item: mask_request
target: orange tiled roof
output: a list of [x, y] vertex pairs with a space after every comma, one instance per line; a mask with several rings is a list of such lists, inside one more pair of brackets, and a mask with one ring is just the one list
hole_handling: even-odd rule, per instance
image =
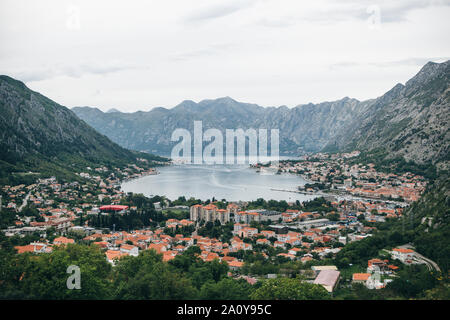
[[353, 280], [356, 281], [367, 281], [370, 276], [370, 273], [354, 273], [353, 276]]
[[414, 251], [410, 249], [398, 248], [394, 248], [393, 251], [396, 251], [402, 253], [413, 253]]
[[107, 259], [113, 261], [111, 260], [118, 259], [119, 259], [123, 257], [128, 255], [127, 253], [123, 253], [119, 251], [109, 250], [107, 250], [106, 253]]
[[235, 260], [230, 262], [227, 264], [231, 267], [235, 267], [239, 268], [243, 266], [244, 264], [244, 263], [240, 261]]

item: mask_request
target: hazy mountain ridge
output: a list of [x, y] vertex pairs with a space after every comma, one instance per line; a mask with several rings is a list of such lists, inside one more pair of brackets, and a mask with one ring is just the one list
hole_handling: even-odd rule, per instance
[[[198, 103], [186, 100], [172, 109], [157, 108], [147, 112], [123, 113], [103, 113], [97, 109], [85, 107], [77, 107], [72, 109], [79, 117], [119, 144], [130, 149], [170, 154], [173, 143], [169, 142], [171, 134], [176, 128], [185, 128], [192, 132], [194, 120], [202, 120], [204, 129], [217, 128], [225, 133], [225, 129], [247, 128], [280, 129], [280, 150], [285, 153], [297, 154], [303, 151], [319, 151], [327, 143], [334, 132], [342, 127], [357, 103], [357, 100], [346, 98], [333, 102], [327, 102], [316, 105], [304, 105], [290, 109], [284, 106], [264, 108], [254, 104], [241, 103], [227, 97], [214, 100], [204, 100]], [[325, 117], [326, 121], [322, 121]]]
[[227, 97], [211, 100], [204, 100], [198, 103], [188, 100], [184, 101], [172, 109], [157, 108], [147, 112], [123, 113], [119, 112], [104, 113], [97, 109], [85, 107], [72, 109], [78, 116], [120, 145], [131, 149], [169, 154], [174, 143], [170, 143], [170, 135], [177, 128], [184, 128], [193, 131], [193, 120], [202, 120], [204, 128], [217, 128], [221, 130], [240, 128], [280, 129], [280, 152], [284, 154], [298, 154], [304, 152], [347, 150], [355, 149], [368, 150], [385, 147], [391, 156], [402, 156], [420, 163], [433, 162], [445, 162], [448, 157], [449, 127], [448, 123], [449, 91], [449, 61], [442, 63], [428, 63], [411, 79], [404, 85], [398, 84], [379, 98], [364, 101], [360, 101], [346, 97], [338, 101], [300, 105], [290, 109], [284, 106], [264, 108], [255, 104], [241, 103]]

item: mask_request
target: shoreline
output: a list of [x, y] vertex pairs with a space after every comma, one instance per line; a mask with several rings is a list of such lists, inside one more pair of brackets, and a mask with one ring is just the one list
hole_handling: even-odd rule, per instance
[[[242, 165], [237, 168], [246, 171], [249, 178], [252, 176], [256, 179], [253, 184], [261, 186], [261, 179], [275, 179], [275, 182], [269, 184], [260, 192], [252, 190], [246, 192], [247, 189], [252, 187], [252, 183], [248, 184], [242, 191], [234, 190], [231, 193], [226, 190], [222, 192], [219, 188], [215, 194], [207, 194], [208, 192], [204, 195], [184, 193], [184, 196], [206, 200], [212, 197], [219, 198], [225, 198], [229, 201], [254, 201], [259, 198], [290, 201], [294, 201], [298, 200], [301, 202], [324, 196], [325, 195], [314, 193], [297, 193], [296, 199], [291, 199], [294, 197], [280, 195], [279, 190], [283, 191], [287, 189], [296, 188], [308, 182], [300, 176], [294, 173], [288, 172], [283, 172], [278, 174], [274, 171], [267, 174], [260, 174], [253, 169], [256, 169], [247, 165]], [[122, 192], [143, 193], [143, 194], [164, 196], [170, 199], [175, 199], [178, 197], [176, 190], [172, 193], [169, 185], [164, 185], [162, 190], [157, 191], [156, 187], [157, 181], [149, 180], [150, 187], [145, 191], [141, 191], [142, 187], [138, 188], [133, 185], [124, 186], [125, 183], [140, 179], [150, 175], [158, 175], [165, 172], [158, 172], [158, 174], [145, 174], [141, 176], [122, 180], [120, 183], [120, 188]], [[182, 175], [184, 170], [197, 169], [199, 170], [206, 169], [208, 173], [205, 179], [209, 177], [211, 169], [214, 171], [215, 167], [205, 164], [201, 165], [175, 164], [171, 164], [163, 167], [171, 167], [175, 170], [180, 170], [179, 174]], [[227, 179], [223, 186], [235, 187], [235, 184], [240, 185], [244, 183], [238, 181], [234, 184]], [[230, 177], [234, 177], [239, 180], [240, 174], [227, 166], [230, 171]], [[203, 175], [194, 172], [195, 177]], [[173, 189], [180, 188], [174, 184]], [[222, 165], [216, 170], [221, 171]], [[192, 177], [192, 172], [187, 174]], [[219, 183], [221, 187], [223, 183]]]

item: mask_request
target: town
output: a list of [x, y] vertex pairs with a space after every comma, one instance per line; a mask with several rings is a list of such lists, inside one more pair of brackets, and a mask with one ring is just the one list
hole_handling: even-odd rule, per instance
[[321, 197], [303, 203], [267, 200], [230, 202], [214, 200], [203, 201], [181, 197], [172, 201], [159, 196], [149, 199], [140, 195], [126, 194], [119, 189], [121, 181], [158, 173], [142, 160], [142, 166], [129, 165], [124, 168], [86, 168], [86, 172], [79, 172], [80, 181], [59, 183], [55, 177], [40, 179], [29, 185], [4, 186], [2, 192], [3, 212], [12, 212], [10, 222], [2, 225], [4, 235], [8, 237], [35, 237], [33, 242], [15, 246], [18, 254], [29, 252], [33, 254], [50, 253], [55, 247], [76, 243], [97, 246], [103, 251], [107, 261], [114, 267], [124, 256], [138, 256], [141, 251], [155, 250], [167, 263], [193, 246], [198, 257], [205, 262], [218, 261], [227, 265], [229, 269], [227, 276], [236, 279], [245, 279], [251, 286], [262, 280], [298, 274], [308, 282], [322, 285], [331, 295], [338, 288], [360, 283], [368, 289], [381, 289], [395, 279], [397, 271], [405, 265], [423, 264], [430, 270], [441, 271], [435, 263], [417, 253], [408, 245], [383, 249], [366, 261], [366, 265], [337, 267], [333, 260], [346, 245], [372, 236], [381, 223], [401, 218], [406, 205], [419, 198], [426, 186], [426, 179], [409, 173], [399, 175], [377, 172], [372, 165], [347, 165], [344, 160], [356, 155], [345, 154], [337, 158], [323, 160], [285, 161], [280, 163], [280, 172], [300, 175], [309, 183], [302, 190], [310, 193], [330, 190]]

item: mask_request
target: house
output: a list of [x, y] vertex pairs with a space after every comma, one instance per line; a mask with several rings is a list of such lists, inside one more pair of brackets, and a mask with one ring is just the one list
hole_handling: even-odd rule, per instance
[[218, 254], [214, 252], [202, 251], [201, 255], [199, 256], [203, 259], [202, 260], [206, 262], [215, 260], [220, 258]]
[[361, 283], [365, 285], [366, 285], [367, 280], [370, 278], [371, 274], [369, 273], [354, 273], [352, 276], [352, 283]]
[[345, 245], [347, 242], [347, 237], [343, 236], [339, 236], [338, 238], [338, 242], [339, 242]]
[[258, 229], [249, 227], [244, 227], [239, 231], [239, 235], [244, 238], [246, 237], [248, 238], [252, 237], [258, 233]]
[[53, 242], [53, 244], [57, 245], [72, 244], [74, 243], [74, 239], [70, 239], [62, 236], [61, 237], [55, 238]]
[[336, 287], [339, 281], [340, 276], [340, 272], [336, 270], [322, 270], [318, 275], [314, 281], [313, 283], [322, 285], [329, 293], [332, 293]]
[[274, 247], [279, 247], [284, 249], [285, 247], [285, 243], [279, 241], [275, 241], [274, 243]]
[[262, 232], [261, 230], [261, 234], [265, 237], [268, 238], [275, 237], [276, 233], [273, 231], [267, 230], [263, 230]]
[[278, 241], [281, 242], [285, 242], [289, 240], [290, 238], [291, 237], [287, 234], [279, 234], [276, 236]]
[[178, 245], [172, 249], [178, 252], [182, 252], [186, 250], [186, 247], [181, 245]]
[[382, 272], [386, 270], [387, 268], [387, 264], [388, 260], [375, 259], [372, 259], [368, 260], [368, 266], [367, 271], [368, 273], [372, 273], [376, 271], [380, 271]]
[[154, 249], [158, 254], [164, 253], [163, 252], [167, 251], [167, 247], [166, 244], [162, 243], [151, 243], [148, 247], [149, 251], [150, 249]]
[[228, 264], [233, 261], [237, 261], [238, 260], [234, 257], [229, 256], [225, 256], [220, 260], [223, 262], [227, 262]]
[[289, 250], [288, 253], [292, 255], [297, 256], [297, 253], [302, 251], [302, 249], [298, 248], [293, 248]]
[[247, 250], [251, 250], [253, 249], [251, 244], [250, 243], [246, 243], [240, 240], [239, 241], [235, 240], [232, 240], [231, 245], [231, 247], [232, 251]]
[[410, 249], [396, 248], [394, 248], [391, 253], [392, 253], [392, 257], [393, 259], [397, 259], [403, 262], [404, 263], [406, 263], [412, 259], [414, 255], [414, 251]]
[[120, 247], [120, 251], [121, 253], [125, 253], [131, 256], [137, 256], [139, 255], [139, 251], [137, 246], [126, 244], [122, 244]]
[[46, 244], [44, 243], [39, 243], [33, 242], [35, 243], [30, 243], [29, 245], [21, 246], [17, 246], [13, 247], [18, 251], [19, 254], [27, 252], [36, 253], [42, 253], [51, 252], [52, 250], [52, 248]]
[[108, 242], [104, 241], [96, 241], [98, 242], [93, 242], [93, 244], [99, 246], [101, 248], [106, 248], [110, 246], [110, 244]]
[[270, 245], [270, 241], [264, 238], [256, 240], [256, 244], [265, 245]]
[[116, 265], [117, 261], [123, 257], [128, 255], [127, 253], [123, 253], [118, 250], [107, 250], [105, 254], [106, 254], [106, 258], [108, 262], [112, 264], [114, 266]]
[[167, 251], [163, 253], [163, 261], [166, 262], [171, 260], [174, 259], [177, 254], [177, 252], [175, 251]]
[[280, 253], [276, 255], [279, 256], [280, 256], [291, 259], [292, 260], [294, 260], [296, 256], [292, 254], [283, 253]]
[[228, 264], [231, 270], [235, 270], [233, 271], [240, 270], [243, 266], [244, 264], [245, 263], [240, 261], [234, 260], [228, 263]]

